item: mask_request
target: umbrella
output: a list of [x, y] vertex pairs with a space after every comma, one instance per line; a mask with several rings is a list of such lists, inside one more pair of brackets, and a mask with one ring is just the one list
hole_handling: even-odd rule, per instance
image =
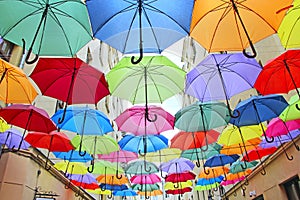
[[163, 192], [160, 190], [155, 190], [146, 192], [138, 191], [138, 194], [141, 196], [156, 196], [163, 195]]
[[205, 185], [208, 185], [216, 183], [218, 183], [222, 182], [222, 181], [224, 177], [222, 176], [218, 176], [218, 177], [206, 179], [207, 178], [199, 178], [196, 183], [196, 185], [203, 185], [201, 186]]
[[[162, 108], [157, 106], [149, 106], [148, 109], [148, 113], [146, 113], [146, 108], [143, 106], [135, 106], [128, 109], [127, 109], [120, 115], [115, 119], [116, 124], [117, 122], [118, 130], [132, 133], [136, 135], [153, 134], [158, 134], [165, 131], [172, 129], [173, 129], [174, 125], [174, 116], [173, 116]], [[148, 121], [146, 118], [147, 114], [151, 120], [152, 119], [156, 118], [156, 120], [154, 121]]]
[[283, 120], [285, 122], [287, 121], [300, 119], [300, 111], [299, 113], [300, 107], [300, 100], [298, 100], [300, 99], [296, 100], [289, 104], [282, 112], [279, 116], [279, 118]]
[[132, 152], [138, 153], [143, 156], [144, 155], [149, 152], [154, 152], [168, 147], [168, 140], [165, 136], [161, 135], [153, 135], [139, 136], [135, 136], [128, 134], [127, 134], [118, 142], [120, 146], [121, 149], [126, 150]]
[[212, 183], [214, 184], [202, 185], [197, 185], [193, 188], [196, 189], [194, 190], [201, 191], [209, 190], [219, 187], [220, 183]]
[[16, 67], [2, 59], [0, 59], [0, 100], [4, 102], [5, 103], [32, 103], [36, 97], [38, 93], [26, 75], [20, 68]]
[[[84, 104], [82, 103], [95, 104], [109, 94], [108, 85], [105, 79], [104, 74], [95, 68], [89, 65], [78, 58], [40, 58], [36, 66], [30, 76], [39, 87], [43, 95], [44, 95], [58, 99], [66, 103], [65, 108], [66, 110], [67, 104]], [[63, 122], [64, 117], [61, 118], [60, 122]]]
[[96, 162], [95, 161], [94, 167], [93, 174], [108, 175], [113, 175], [125, 173], [123, 169], [118, 167], [118, 163], [109, 162], [109, 161], [100, 160]]
[[68, 179], [77, 181], [83, 183], [91, 184], [92, 183], [97, 183], [97, 181], [94, 176], [88, 173], [86, 174], [67, 174], [66, 176]]
[[[210, 52], [227, 51], [238, 51], [243, 50], [245, 55], [251, 57], [256, 57], [256, 52], [253, 44], [276, 32], [285, 14], [284, 9], [292, 4], [292, 0], [278, 1], [271, 4], [268, 0], [260, 1], [260, 2], [248, 0], [242, 2], [235, 0], [219, 0], [211, 4], [211, 1], [199, 1], [195, 2], [191, 26], [191, 36]], [[249, 45], [252, 50], [252, 54], [250, 55], [245, 52], [245, 50]]]
[[187, 171], [185, 172], [177, 173], [173, 173], [169, 174], [165, 177], [165, 181], [168, 182], [174, 182], [172, 183], [181, 182], [185, 182], [189, 180], [194, 180], [196, 176], [192, 171]]
[[219, 166], [217, 167], [209, 167], [204, 170], [204, 169], [202, 170], [198, 176], [200, 178], [207, 178], [205, 179], [215, 178], [219, 176], [223, 175], [229, 172], [229, 168], [223, 166]]
[[169, 162], [163, 163], [160, 165], [160, 169], [165, 172], [169, 174], [172, 173], [180, 173], [188, 171], [192, 171], [195, 166], [195, 164], [188, 159], [184, 158], [179, 158], [171, 160]]
[[194, 68], [187, 74], [186, 82], [186, 86], [185, 93], [186, 93], [197, 98], [203, 102], [219, 100], [225, 100], [230, 114], [231, 114], [231, 110], [229, 100], [231, 97], [244, 91], [252, 88], [255, 82], [255, 81], [261, 70], [261, 66], [257, 62], [255, 59], [246, 57], [241, 53], [236, 53], [234, 54], [210, 54]]
[[125, 176], [121, 176], [123, 177], [119, 178], [115, 175], [108, 174], [104, 175], [100, 175], [95, 179], [99, 182], [97, 183], [101, 183], [113, 185], [117, 185], [128, 184], [129, 182], [127, 177]]
[[261, 142], [262, 141], [261, 138], [253, 138], [255, 139], [251, 139], [243, 142], [245, 143], [241, 145], [241, 143], [231, 145], [227, 146], [228, 145], [223, 145], [221, 150], [220, 151], [221, 154], [231, 155], [234, 154], [242, 154], [246, 151], [252, 150], [256, 148]]
[[230, 167], [230, 168], [229, 172], [233, 174], [241, 172], [243, 172], [246, 170], [242, 167], [246, 162], [246, 169], [252, 168], [256, 166], [258, 163], [257, 161], [245, 162], [242, 163], [242, 162], [238, 160], [239, 161], [237, 161], [233, 163], [232, 164]]
[[134, 104], [141, 103], [145, 103], [145, 118], [149, 121], [156, 121], [156, 115], [154, 115], [154, 119], [149, 119], [149, 112], [148, 103], [161, 103], [168, 98], [182, 91], [184, 87], [185, 76], [186, 72], [180, 68], [166, 57], [162, 56], [146, 56], [138, 65], [132, 64], [129, 57], [125, 57], [120, 60], [106, 76], [109, 85], [109, 89], [112, 95], [128, 100]]
[[[288, 50], [279, 56], [271, 60], [264, 66], [255, 83], [254, 87], [263, 95], [281, 93], [287, 93], [290, 91], [295, 89], [297, 91], [298, 97], [300, 97], [300, 93], [298, 89], [300, 86], [300, 76], [298, 75], [300, 71], [300, 61], [299, 57], [300, 53], [300, 50]], [[274, 86], [275, 83], [278, 83], [279, 80], [281, 84], [277, 84]]]
[[[0, 115], [7, 123], [23, 128], [24, 130], [21, 140], [21, 142], [24, 138], [26, 131], [36, 131], [48, 133], [52, 131], [56, 130], [56, 127], [52, 120], [48, 116], [47, 112], [40, 108], [38, 108], [32, 105], [14, 104], [15, 105], [8, 106], [4, 108], [0, 109]], [[19, 150], [21, 146], [21, 143], [20, 143], [17, 150]]]
[[72, 183], [77, 186], [82, 187], [80, 188], [94, 190], [99, 188], [99, 185], [96, 183], [84, 183], [79, 181], [73, 180], [71, 180], [71, 184]]
[[188, 34], [190, 27], [190, 23], [194, 0], [177, 0], [171, 4], [165, 0], [152, 1], [132, 0], [127, 1], [121, 0], [113, 4], [108, 0], [93, 0], [91, 1], [87, 1], [87, 5], [90, 17], [93, 33], [95, 37], [105, 42], [123, 53], [129, 53], [140, 52], [140, 57], [136, 60], [132, 57], [132, 63], [138, 64], [143, 59], [143, 52], [160, 53], [166, 48], [175, 42]]
[[161, 181], [160, 177], [158, 175], [154, 174], [143, 174], [141, 175], [135, 175], [130, 178], [130, 182], [134, 184], [151, 184], [160, 183]]
[[124, 184], [120, 185], [115, 185], [105, 184], [101, 183], [100, 186], [100, 187], [102, 191], [106, 190], [117, 191], [127, 190], [128, 189], [127, 185]]
[[[267, 95], [265, 96], [253, 96], [246, 100], [239, 102], [234, 111], [240, 113], [240, 115], [239, 116], [235, 118], [231, 118], [229, 122], [235, 125], [240, 127], [243, 126], [259, 124], [263, 125], [260, 123], [263, 122], [279, 116], [282, 111], [288, 106], [288, 104], [282, 95]], [[266, 137], [264, 128], [262, 126], [263, 133]]]
[[165, 186], [164, 187], [165, 190], [177, 190], [175, 189], [180, 188], [182, 189], [188, 187], [192, 187], [193, 184], [191, 180], [189, 180], [185, 182], [177, 182], [176, 185], [174, 183], [170, 182], [166, 182]]
[[89, 193], [103, 195], [111, 195], [112, 193], [112, 191], [108, 190], [104, 190], [104, 191], [101, 189], [99, 188], [94, 190], [88, 189], [85, 190]]
[[125, 168], [126, 175], [127, 174], [133, 174], [137, 175], [146, 174], [151, 174], [159, 172], [159, 170], [157, 166], [153, 163], [145, 161], [139, 160], [135, 161], [133, 161], [128, 164]]
[[131, 196], [137, 196], [138, 194], [134, 191], [131, 189], [126, 189], [128, 190], [114, 191], [113, 194], [115, 196], [120, 196], [124, 197]]
[[298, 33], [300, 29], [299, 22], [299, 13], [300, 1], [298, 0], [294, 0], [292, 5], [288, 8], [290, 8], [286, 13], [286, 14], [281, 23], [278, 30], [278, 35], [280, 39], [281, 43], [286, 49], [295, 48], [299, 48], [299, 38], [297, 37], [297, 33]]
[[178, 158], [180, 157], [181, 151], [180, 149], [174, 148], [165, 148], [160, 150], [159, 150], [155, 152], [151, 152], [146, 154], [144, 158], [148, 161], [151, 162], [159, 162], [159, 164], [164, 163], [162, 162], [167, 162], [173, 159]]
[[132, 187], [133, 190], [146, 191], [151, 191], [160, 189], [160, 186], [157, 184], [133, 184]]
[[79, 162], [60, 161], [60, 162], [55, 163], [54, 166], [56, 169], [64, 172], [70, 174], [78, 174], [83, 175], [87, 173], [88, 173], [87, 168], [83, 163]]
[[[67, 110], [60, 109], [52, 116], [52, 120], [56, 123], [58, 128], [75, 132], [81, 135], [81, 136], [86, 135], [102, 135], [107, 133], [113, 131], [112, 125], [111, 125], [110, 121], [105, 114], [98, 110], [92, 109], [87, 107], [68, 106]], [[83, 155], [87, 152], [82, 153], [79, 147], [80, 154]], [[64, 121], [61, 120], [65, 114]]]
[[[29, 62], [29, 57], [31, 52], [38, 55], [47, 56], [73, 56], [86, 44], [92, 39], [87, 10], [85, 4], [79, 0], [68, 1], [58, 0], [41, 1], [35, 0], [31, 1], [27, 0], [21, 2], [6, 0], [0, 2], [1, 7], [0, 22], [1, 25], [0, 34], [3, 38], [9, 41], [20, 46], [24, 46], [29, 51], [26, 57], [27, 63], [32, 63], [36, 61], [37, 57]], [[10, 15], [13, 11], [14, 15]]]
[[47, 167], [47, 164], [49, 156], [51, 151], [56, 151], [67, 152], [74, 149], [74, 147], [71, 143], [70, 140], [64, 133], [60, 132], [53, 131], [49, 133], [37, 132], [30, 132], [26, 135], [25, 140], [34, 147], [48, 149], [48, 153], [46, 158], [45, 169], [50, 170], [51, 166]]
[[98, 158], [102, 160], [110, 161], [111, 162], [115, 162], [119, 163], [119, 162], [123, 163], [127, 163], [132, 160], [134, 160], [138, 158], [138, 155], [136, 153], [128, 151], [122, 150], [117, 150], [119, 151], [115, 151], [108, 154], [98, 154]]
[[20, 145], [20, 149], [28, 149], [30, 146], [30, 144], [24, 140], [23, 139], [22, 134], [17, 130], [13, 129], [9, 129], [2, 133], [0, 133], [0, 145], [5, 145], [10, 149], [11, 149], [19, 145]]
[[205, 131], [227, 125], [230, 117], [228, 110], [226, 106], [223, 102], [207, 102], [203, 103], [199, 102], [194, 103], [185, 107], [178, 111], [175, 115], [175, 127], [182, 130], [189, 132]]
[[173, 190], [167, 190], [166, 193], [169, 194], [175, 195], [178, 194], [183, 194], [187, 192], [191, 192], [192, 190], [192, 188], [190, 187], [184, 187], [186, 188], [181, 188]]
[[0, 132], [4, 132], [10, 128], [10, 125], [8, 124], [7, 123], [1, 116], [0, 118]]
[[79, 151], [73, 150], [66, 152], [52, 152], [55, 156], [57, 158], [70, 161], [71, 162], [82, 162], [84, 163], [92, 160], [93, 159], [90, 154], [87, 153], [83, 156], [82, 157], [79, 153]]

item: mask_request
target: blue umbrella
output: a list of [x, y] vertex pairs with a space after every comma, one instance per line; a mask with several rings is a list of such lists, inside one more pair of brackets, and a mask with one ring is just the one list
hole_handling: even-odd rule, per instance
[[121, 149], [126, 150], [132, 152], [138, 153], [143, 156], [145, 154], [149, 152], [154, 152], [164, 148], [168, 148], [168, 139], [162, 135], [152, 135], [136, 136], [128, 134], [127, 134], [118, 142]]
[[137, 196], [138, 194], [134, 191], [131, 189], [125, 189], [127, 190], [115, 191], [114, 190], [113, 195], [116, 196], [120, 196], [124, 197], [129, 196]]
[[114, 185], [101, 183], [99, 186], [100, 186], [101, 190], [105, 190], [118, 191], [127, 190], [128, 188], [125, 184], [119, 185]]
[[218, 176], [218, 177], [206, 179], [207, 178], [199, 178], [196, 183], [196, 185], [203, 185], [201, 186], [213, 184], [217, 182], [219, 183], [223, 181], [222, 180], [225, 178], [222, 176]]
[[116, 0], [112, 2], [111, 0], [91, 0], [86, 2], [91, 22], [93, 33], [95, 37], [115, 48], [123, 53], [140, 53], [140, 58], [135, 61], [133, 57], [131, 62], [137, 64], [142, 60], [143, 52], [152, 53], [160, 53], [172, 44], [185, 36], [189, 33], [194, 0], [173, 0], [171, 4], [169, 0], [157, 0], [153, 1], [137, 0]]
[[[288, 104], [282, 95], [268, 95], [264, 96], [253, 96], [250, 98], [246, 100], [242, 101], [238, 104], [233, 112], [235, 113], [239, 113], [239, 117], [232, 118], [228, 121], [231, 123], [235, 125], [240, 127], [243, 126], [261, 124], [262, 127], [261, 121], [262, 122], [267, 121], [279, 116], [284, 109], [288, 106]], [[262, 128], [263, 132], [265, 137], [267, 135], [266, 134], [263, 127]]]
[[93, 159], [90, 154], [87, 153], [83, 156], [82, 157], [79, 153], [79, 151], [73, 150], [66, 152], [52, 152], [55, 156], [57, 158], [64, 159], [62, 160], [67, 160], [71, 162], [87, 162], [92, 160]]

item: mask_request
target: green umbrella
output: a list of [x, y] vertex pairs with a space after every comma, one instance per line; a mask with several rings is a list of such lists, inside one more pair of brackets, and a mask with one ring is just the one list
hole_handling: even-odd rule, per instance
[[183, 91], [185, 79], [186, 72], [180, 68], [166, 57], [164, 56], [145, 56], [140, 63], [136, 64], [131, 64], [131, 57], [125, 57], [120, 60], [106, 76], [110, 91], [112, 95], [128, 100], [134, 104], [143, 103], [154, 103], [161, 103], [168, 98], [178, 93]]
[[204, 103], [198, 102], [185, 107], [178, 111], [175, 115], [175, 125], [178, 129], [183, 130], [188, 132], [205, 131], [220, 127], [221, 126], [227, 125], [228, 121], [229, 121], [230, 117], [227, 106], [222, 102], [206, 102]]
[[138, 190], [143, 192], [148, 191], [150, 191], [159, 190], [160, 188], [158, 184], [133, 184], [132, 187], [133, 190]]
[[94, 169], [92, 173], [94, 174], [109, 175], [107, 174], [114, 175], [118, 173], [120, 174], [124, 173], [124, 171], [123, 169], [118, 167], [118, 163], [113, 163], [108, 161], [100, 160], [94, 163]]
[[294, 97], [291, 101], [292, 103], [288, 104], [290, 105], [286, 107], [282, 112], [279, 117], [281, 119], [285, 122], [288, 121], [293, 120], [300, 119], [300, 100], [298, 100], [296, 101]]
[[139, 160], [129, 163], [125, 169], [126, 174], [137, 174], [139, 175], [144, 174], [148, 174], [155, 173], [159, 172], [159, 171], [158, 167], [154, 164], [153, 163], [141, 160]]
[[205, 185], [197, 185], [193, 188], [198, 191], [210, 190], [214, 188], [216, 188], [221, 184], [219, 183], [216, 182], [216, 183]]
[[222, 147], [222, 146], [216, 143], [214, 143], [209, 145], [208, 144], [208, 149], [205, 151], [204, 152], [201, 148], [189, 149], [182, 152], [181, 157], [189, 159], [193, 161], [197, 160], [197, 162], [200, 158], [200, 160], [204, 160], [215, 155], [219, 154]]
[[42, 1], [38, 0], [25, 0], [21, 1], [3, 0], [0, 3], [0, 35], [5, 39], [20, 46], [24, 46], [29, 52], [26, 58], [29, 64], [37, 61], [37, 56], [33, 61], [28, 61], [31, 52], [44, 56], [73, 56], [86, 44], [92, 39], [91, 31], [87, 9], [84, 3], [80, 0], [64, 1], [66, 0], [46, 0]]

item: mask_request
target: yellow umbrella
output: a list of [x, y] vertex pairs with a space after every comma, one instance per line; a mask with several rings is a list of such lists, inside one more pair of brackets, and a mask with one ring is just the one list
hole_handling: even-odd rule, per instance
[[244, 126], [238, 127], [233, 125], [229, 125], [222, 131], [221, 135], [220, 135], [217, 143], [222, 144], [220, 145], [232, 146], [230, 145], [240, 144], [243, 146], [245, 145], [245, 141], [256, 138], [260, 138], [262, 136], [263, 132], [263, 131], [261, 127], [263, 127], [265, 131], [266, 129], [267, 128], [263, 125], [258, 125]]
[[4, 132], [10, 128], [10, 125], [8, 124], [7, 123], [1, 116], [0, 118], [0, 132]]
[[86, 189], [86, 191], [93, 194], [104, 195], [111, 195], [112, 193], [112, 191], [108, 190], [104, 190], [104, 191], [99, 188], [94, 190]]
[[145, 157], [146, 160], [150, 162], [157, 162], [162, 163], [167, 162], [173, 159], [179, 158], [181, 154], [181, 150], [176, 148], [166, 148], [155, 152], [151, 152], [146, 154]]
[[300, 0], [294, 0], [293, 4], [286, 14], [278, 30], [278, 35], [282, 44], [286, 49], [293, 48], [299, 48], [300, 46], [300, 40], [299, 36], [300, 28], [300, 23], [299, 19], [300, 15], [299, 8], [300, 10]]
[[193, 184], [191, 180], [189, 180], [185, 182], [179, 182], [175, 183], [171, 182], [166, 182], [164, 187], [166, 191], [167, 190], [177, 190], [178, 188], [182, 189], [184, 188], [191, 187]]
[[105, 175], [100, 175], [95, 179], [99, 182], [97, 183], [101, 183], [113, 185], [118, 185], [127, 184], [129, 183], [128, 178], [124, 175], [123, 175], [119, 178], [116, 177], [116, 175], [111, 175], [107, 174]]
[[38, 93], [37, 92], [31, 83], [26, 75], [20, 68], [16, 67], [9, 63], [4, 60], [0, 59], [0, 100], [1, 100], [5, 103], [32, 103]]
[[261, 139], [259, 138], [253, 138], [255, 139], [251, 139], [245, 142], [244, 150], [243, 150], [241, 150], [241, 144], [236, 144], [228, 146], [224, 145], [220, 151], [220, 154], [230, 155], [235, 154], [241, 154], [245, 150], [248, 151], [255, 149], [261, 142]]
[[250, 45], [254, 49], [253, 44], [272, 34], [276, 33], [285, 14], [285, 12], [276, 12], [288, 6], [292, 3], [292, 0], [280, 0], [276, 1], [264, 0], [256, 1], [258, 0], [213, 0], [215, 1], [207, 0], [198, 0], [200, 1], [195, 1], [190, 31], [190, 35], [206, 49], [210, 52], [231, 51], [238, 51], [243, 50]]
[[87, 168], [83, 163], [79, 162], [72, 162], [66, 161], [62, 161], [57, 163], [54, 165], [55, 168], [64, 172], [66, 172], [70, 174], [86, 174], [88, 172], [87, 169]]

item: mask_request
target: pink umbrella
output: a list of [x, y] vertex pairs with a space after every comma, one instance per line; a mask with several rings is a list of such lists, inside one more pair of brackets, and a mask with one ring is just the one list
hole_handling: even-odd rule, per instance
[[127, 163], [132, 160], [134, 160], [138, 158], [138, 154], [133, 152], [123, 150], [119, 150], [121, 151], [112, 152], [109, 154], [98, 154], [98, 158], [104, 160], [112, 162], [120, 162]]
[[155, 174], [149, 174], [145, 175], [146, 174], [142, 175], [135, 175], [130, 179], [131, 183], [136, 184], [153, 184], [161, 182], [161, 180], [159, 176]]
[[[170, 130], [174, 128], [174, 116], [173, 116], [162, 108], [157, 106], [148, 106], [148, 111], [145, 106], [135, 106], [126, 110], [114, 120], [118, 126], [118, 130], [132, 133], [136, 135], [153, 134], [158, 134], [164, 131]], [[147, 119], [150, 118], [151, 120]]]

